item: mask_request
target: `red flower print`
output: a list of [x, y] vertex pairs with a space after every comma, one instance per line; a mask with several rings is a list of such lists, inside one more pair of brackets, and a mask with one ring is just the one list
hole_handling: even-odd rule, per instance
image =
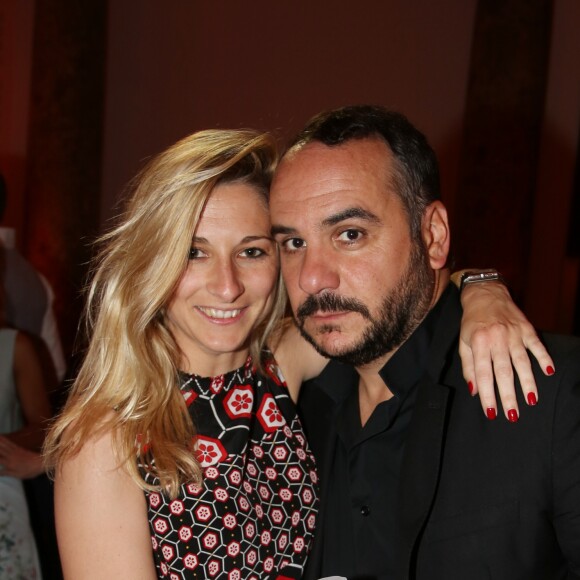
[[249, 409], [251, 404], [251, 397], [246, 393], [242, 394], [236, 394], [236, 395], [232, 404], [237, 411]]
[[260, 422], [262, 426], [267, 433], [272, 433], [286, 424], [286, 421], [279, 408], [274, 398], [271, 394], [266, 394], [263, 399], [257, 414]]
[[224, 375], [218, 375], [212, 379], [212, 381], [210, 385], [210, 389], [214, 394], [218, 394], [222, 389], [224, 385]]
[[254, 392], [250, 386], [244, 386], [236, 385], [226, 396], [223, 401], [224, 408], [229, 417], [233, 419], [244, 418], [250, 418], [254, 402]]
[[228, 456], [222, 444], [219, 440], [207, 437], [199, 436], [196, 442], [196, 457], [202, 467], [205, 468], [209, 467], [223, 460]]
[[217, 458], [218, 454], [215, 452], [214, 448], [202, 443], [200, 443], [198, 447], [197, 455], [200, 462], [204, 462], [213, 463], [213, 459]]
[[279, 422], [283, 419], [279, 409], [275, 403], [276, 402], [270, 401], [265, 412], [266, 416], [273, 422]]

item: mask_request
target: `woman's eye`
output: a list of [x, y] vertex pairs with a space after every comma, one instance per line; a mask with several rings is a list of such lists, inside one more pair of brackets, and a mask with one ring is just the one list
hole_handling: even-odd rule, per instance
[[262, 256], [266, 254], [266, 253], [263, 249], [255, 247], [251, 247], [253, 248], [247, 248], [241, 252], [242, 257], [253, 258], [257, 258]]
[[189, 260], [193, 260], [201, 258], [204, 254], [203, 253], [200, 249], [193, 247], [191, 247], [189, 253], [188, 258]]

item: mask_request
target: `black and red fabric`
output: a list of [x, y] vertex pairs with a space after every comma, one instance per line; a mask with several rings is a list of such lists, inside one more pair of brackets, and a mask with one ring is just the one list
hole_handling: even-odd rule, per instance
[[[147, 493], [149, 521], [158, 576], [172, 580], [183, 579], [300, 579], [312, 541], [318, 506], [318, 482], [315, 463], [287, 388], [275, 362], [269, 361], [265, 375], [257, 373], [249, 358], [244, 366], [227, 374], [211, 378], [181, 374], [181, 389], [197, 430], [196, 452], [203, 471], [203, 484], [182, 484], [179, 496], [172, 501], [162, 492]], [[147, 482], [155, 484], [155, 479], [147, 475]]]

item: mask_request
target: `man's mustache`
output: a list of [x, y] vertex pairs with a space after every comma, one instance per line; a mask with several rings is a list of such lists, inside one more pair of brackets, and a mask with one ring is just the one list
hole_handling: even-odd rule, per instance
[[328, 294], [310, 295], [298, 309], [296, 313], [297, 320], [302, 323], [305, 318], [317, 312], [343, 312], [348, 311], [357, 312], [367, 319], [371, 320], [370, 312], [366, 306], [360, 301], [354, 298], [348, 298], [326, 293]]

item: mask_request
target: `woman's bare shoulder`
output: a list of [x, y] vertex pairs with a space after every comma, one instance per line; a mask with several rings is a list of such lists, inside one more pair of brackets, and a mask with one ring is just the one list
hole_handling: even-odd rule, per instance
[[292, 319], [286, 317], [279, 327], [271, 340], [270, 347], [285, 378], [292, 397], [296, 402], [301, 384], [305, 381], [318, 375], [329, 361], [315, 351], [313, 346], [304, 339]]

